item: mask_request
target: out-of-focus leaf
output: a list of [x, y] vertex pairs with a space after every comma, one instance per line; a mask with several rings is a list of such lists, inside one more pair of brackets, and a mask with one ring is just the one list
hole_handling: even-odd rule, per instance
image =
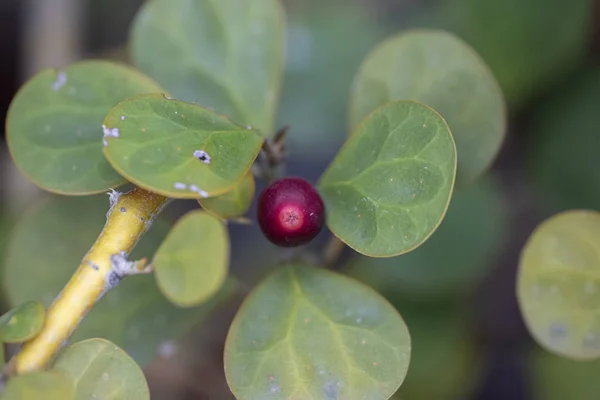
[[102, 123], [107, 113], [119, 102], [131, 96], [142, 93], [163, 93], [162, 89], [153, 81], [136, 70], [120, 64], [95, 60], [76, 63], [61, 71], [44, 70], [27, 82], [19, 91], [11, 103], [6, 122], [7, 141], [13, 161], [28, 179], [43, 189], [52, 192], [70, 195], [81, 195], [102, 192], [127, 182], [107, 162], [102, 152]]
[[483, 277], [494, 267], [506, 241], [509, 230], [508, 210], [497, 181], [489, 175], [475, 184], [454, 192], [446, 215], [438, 230], [420, 247], [412, 252], [394, 258], [376, 259], [357, 255], [351, 259], [345, 271], [349, 275], [374, 287], [389, 298], [401, 294], [413, 300], [420, 300], [458, 296], [470, 292]]
[[220, 290], [226, 279], [229, 267], [230, 249], [228, 232], [224, 223], [212, 215], [200, 210], [196, 210], [188, 213], [180, 218], [157, 250], [152, 262], [158, 286], [162, 292], [172, 303], [181, 307], [188, 307], [202, 304], [210, 299]]
[[375, 257], [390, 257], [410, 251], [418, 247], [433, 233], [444, 217], [452, 192], [456, 171], [456, 150], [451, 132], [442, 117], [429, 107], [415, 101], [393, 101], [379, 108], [367, 117], [357, 128], [320, 179], [318, 187], [327, 208], [327, 225], [335, 235], [359, 253]]
[[196, 102], [225, 114], [241, 124], [254, 126], [267, 135], [272, 134], [279, 95], [283, 64], [285, 32], [284, 10], [278, 0], [255, 0], [241, 2], [237, 0], [154, 0], [146, 2], [139, 12], [133, 24], [131, 39], [132, 45], [132, 57], [136, 65], [166, 87], [173, 95], [182, 100]]
[[[55, 197], [36, 206], [20, 220], [12, 234], [2, 275], [4, 290], [11, 304], [19, 304], [25, 301], [35, 299], [48, 306], [59, 293], [96, 239], [105, 223], [105, 213], [109, 205], [107, 196], [95, 196], [77, 198]], [[72, 342], [95, 337], [105, 338], [123, 349], [142, 367], [153, 359], [160, 344], [164, 341], [178, 338], [202, 320], [225, 298], [232, 293], [232, 284], [225, 285], [220, 293], [208, 303], [200, 307], [184, 309], [173, 306], [160, 292], [152, 275], [124, 278], [120, 285], [108, 292], [91, 310], [73, 334]], [[168, 233], [169, 225], [159, 217], [132, 252], [131, 259], [150, 258]]]
[[600, 168], [598, 168], [598, 149], [600, 149], [600, 134], [598, 134], [598, 104], [600, 104], [600, 67], [584, 74], [574, 82], [572, 86], [550, 98], [535, 110], [532, 123], [528, 130], [532, 135], [527, 147], [528, 151], [526, 158], [533, 188], [536, 193], [541, 207], [555, 212], [578, 208], [591, 209], [598, 209], [600, 204]]
[[428, 105], [441, 114], [450, 127], [458, 151], [457, 185], [462, 186], [470, 183], [488, 168], [495, 158], [504, 139], [506, 128], [506, 108], [501, 90], [486, 64], [473, 49], [453, 34], [439, 30], [423, 30], [419, 29], [400, 33], [385, 40], [370, 53], [363, 63], [353, 83], [349, 110], [352, 129], [374, 110], [391, 100], [415, 100]]
[[142, 370], [121, 348], [104, 339], [95, 338], [75, 343], [62, 351], [53, 366], [53, 370], [61, 372], [71, 380], [76, 386], [75, 400], [99, 399], [112, 399], [143, 400], [150, 399], [150, 393]]
[[6, 343], [19, 343], [24, 342], [36, 336], [40, 331], [43, 325], [45, 317], [45, 310], [43, 304], [36, 301], [28, 301], [6, 313], [0, 317], [0, 341]]
[[41, 371], [27, 373], [13, 377], [8, 381], [4, 390], [0, 396], [0, 400], [75, 400], [75, 390], [74, 383], [63, 374], [57, 371]]
[[227, 382], [238, 400], [295, 398], [312, 399], [386, 400], [394, 393], [404, 380], [410, 359], [411, 347], [409, 332], [402, 318], [392, 306], [376, 292], [358, 282], [339, 274], [322, 269], [299, 265], [281, 266], [262, 282], [247, 298], [236, 316], [228, 334], [224, 357]]
[[110, 133], [106, 139], [107, 145], [104, 150], [107, 159], [115, 169], [139, 186], [156, 193], [175, 198], [199, 198], [222, 194], [234, 188], [245, 176], [260, 151], [264, 138], [255, 130], [235, 124], [224, 116], [197, 105], [167, 98], [163, 94], [133, 96], [113, 107], [104, 122], [106, 132]]
[[587, 360], [600, 358], [600, 320], [598, 316], [600, 309], [600, 213], [594, 211], [574, 210], [560, 213], [548, 219], [539, 225], [531, 235], [522, 251], [517, 278], [517, 296], [520, 309], [529, 332], [542, 347], [555, 354], [578, 360]]

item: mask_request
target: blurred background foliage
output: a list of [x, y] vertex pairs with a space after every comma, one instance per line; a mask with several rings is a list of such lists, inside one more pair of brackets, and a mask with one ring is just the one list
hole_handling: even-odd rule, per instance
[[[578, 363], [557, 358], [536, 347], [525, 330], [516, 304], [514, 284], [519, 252], [534, 226], [552, 213], [570, 208], [597, 208], [600, 203], [600, 170], [597, 157], [600, 146], [600, 66], [599, 62], [600, 0], [285, 0], [288, 15], [287, 58], [278, 123], [289, 125], [287, 173], [316, 181], [346, 138], [348, 95], [357, 68], [370, 49], [387, 36], [414, 27], [443, 28], [455, 33], [475, 48], [492, 69], [503, 90], [509, 106], [509, 133], [493, 169], [474, 185], [456, 191], [444, 222], [430, 240], [413, 253], [389, 259], [367, 259], [346, 249], [340, 269], [380, 290], [404, 316], [412, 334], [414, 350], [407, 379], [395, 399], [551, 400], [565, 398], [583, 400], [597, 398], [600, 366], [597, 362]], [[99, 230], [109, 201], [104, 197], [66, 199], [41, 193], [14, 170], [3, 139], [0, 143], [0, 259], [3, 312], [31, 295], [56, 292], [76, 265]], [[64, 65], [87, 57], [106, 57], [126, 61], [129, 24], [143, 0], [5, 0], [0, 3], [0, 109], [4, 114], [12, 97], [23, 82], [43, 67]], [[232, 296], [185, 336], [180, 324], [168, 322], [149, 311], [128, 322], [148, 325], [151, 332], [132, 355], [143, 361], [154, 399], [231, 399], [222, 370], [222, 348], [226, 331], [243, 295]], [[248, 290], [280, 260], [290, 258], [304, 250], [318, 250], [327, 238], [326, 231], [306, 249], [280, 251], [260, 235], [257, 225], [230, 225], [233, 246], [231, 270], [241, 288]], [[108, 295], [86, 322], [85, 335], [102, 335], [103, 311], [128, 314], [133, 307], [115, 308]], [[179, 200], [164, 211], [163, 228], [198, 203]], [[115, 326], [108, 338], [127, 347], [126, 325]], [[150, 297], [156, 289], [143, 280], [129, 290]], [[8, 240], [25, 235], [25, 242], [6, 251]], [[13, 265], [15, 255], [27, 256], [23, 265]], [[247, 215], [255, 219], [254, 204]], [[257, 181], [257, 194], [265, 185]], [[53, 247], [43, 253], [40, 246]]]

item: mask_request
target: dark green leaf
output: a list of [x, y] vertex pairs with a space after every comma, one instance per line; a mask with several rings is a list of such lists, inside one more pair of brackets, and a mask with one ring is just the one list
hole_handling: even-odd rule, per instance
[[527, 144], [528, 153], [526, 157], [533, 186], [541, 206], [551, 212], [555, 212], [578, 208], [598, 209], [600, 202], [600, 169], [598, 167], [598, 149], [600, 149], [600, 136], [598, 132], [598, 104], [600, 104], [600, 67], [584, 73], [567, 88], [558, 92], [536, 108], [529, 130], [532, 135]]
[[393, 101], [379, 108], [360, 124], [321, 178], [318, 186], [326, 204], [328, 226], [335, 235], [359, 253], [376, 257], [388, 257], [401, 254], [416, 248], [428, 238], [442, 221], [451, 196], [456, 172], [456, 150], [450, 130], [443, 119], [433, 109], [414, 101]]
[[72, 65], [64, 70], [44, 70], [27, 82], [15, 96], [8, 112], [6, 125], [7, 141], [13, 160], [19, 169], [35, 184], [48, 191], [68, 195], [81, 195], [101, 192], [123, 184], [126, 180], [113, 170], [102, 153], [102, 124], [106, 115], [114, 105], [128, 97], [142, 93], [154, 93], [163, 91], [157, 84], [139, 72], [129, 67], [104, 61], [83, 61]]
[[478, 283], [497, 264], [496, 260], [501, 253], [507, 240], [508, 228], [508, 210], [497, 182], [493, 179], [485, 178], [472, 185], [453, 192], [452, 198], [446, 215], [438, 230], [420, 247], [412, 252], [393, 258], [377, 259], [358, 255], [352, 258], [345, 272], [357, 279], [369, 284], [388, 297], [401, 294], [414, 300], [420, 300], [458, 296], [471, 293]]
[[163, 94], [135, 96], [120, 103], [111, 110], [104, 123], [107, 131], [112, 132], [104, 151], [108, 160], [115, 169], [139, 186], [151, 191], [174, 198], [198, 198], [218, 195], [234, 188], [249, 170], [260, 150], [264, 139], [257, 131], [237, 125], [223, 116], [196, 105], [167, 98]]
[[45, 310], [43, 305], [36, 301], [28, 301], [6, 313], [0, 317], [0, 341], [7, 343], [21, 343], [33, 338], [39, 333], [43, 325], [45, 317]]
[[199, 210], [188, 213], [180, 218], [157, 250], [152, 263], [155, 269], [155, 274], [158, 286], [164, 295], [173, 303], [181, 307], [188, 307], [203, 304], [215, 295], [222, 287], [226, 279], [229, 267], [230, 249], [229, 236], [225, 224], [214, 216]]
[[533, 338], [545, 349], [555, 354], [578, 360], [587, 360], [600, 358], [600, 322], [597, 317], [600, 306], [600, 213], [594, 211], [574, 210], [560, 213], [540, 224], [528, 240], [522, 252], [517, 279], [517, 296], [524, 321]]
[[272, 133], [279, 95], [284, 53], [284, 12], [278, 0], [257, 0], [242, 2], [235, 0], [155, 0], [147, 1], [135, 19], [131, 36], [133, 61], [136, 65], [158, 81], [180, 100], [196, 102], [225, 114], [241, 124], [255, 126], [268, 136]]
[[280, 267], [258, 286], [245, 300], [232, 324], [227, 338], [225, 352], [225, 370], [229, 386], [238, 400], [275, 398], [280, 399], [302, 398], [307, 399], [387, 400], [401, 384], [407, 372], [411, 350], [410, 336], [406, 325], [395, 309], [376, 292], [361, 284], [344, 276], [322, 269], [298, 265]]
[[61, 372], [76, 384], [75, 400], [102, 399], [116, 399], [139, 400], [150, 399], [149, 389], [143, 372], [137, 364], [122, 349], [110, 342], [103, 339], [95, 338], [73, 344], [62, 351], [53, 366], [53, 370]]
[[208, 212], [222, 219], [234, 219], [242, 217], [246, 213], [250, 207], [255, 193], [255, 181], [252, 173], [250, 170], [240, 183], [233, 189], [221, 195], [214, 197], [199, 200], [199, 204]]
[[12, 377], [8, 382], [0, 397], [3, 400], [75, 400], [75, 392], [74, 383], [63, 374], [57, 371], [42, 371], [27, 373]]
[[[108, 208], [108, 199], [105, 195], [79, 198], [55, 197], [35, 207], [19, 221], [10, 241], [2, 278], [5, 293], [11, 304], [18, 304], [35, 298], [48, 306], [64, 286], [100, 233], [105, 222], [105, 213]], [[74, 333], [72, 342], [101, 336], [122, 348], [140, 364], [144, 366], [154, 358], [161, 343], [178, 338], [206, 317], [232, 290], [232, 284], [226, 285], [218, 296], [202, 307], [183, 309], [171, 305], [158, 290], [153, 275], [128, 277], [103, 297], [88, 314]], [[169, 226], [159, 217], [131, 254], [131, 260], [152, 256], [168, 232]]]
[[457, 184], [462, 185], [472, 181], [489, 167], [497, 154], [505, 136], [506, 124], [506, 109], [500, 88], [483, 60], [464, 42], [450, 33], [434, 30], [414, 30], [391, 37], [375, 48], [366, 59], [354, 81], [350, 107], [350, 124], [353, 129], [373, 110], [391, 100], [415, 100], [431, 106], [447, 121], [455, 140], [458, 154]]
[[551, 354], [537, 346], [531, 354], [527, 370], [531, 381], [529, 382], [533, 400], [563, 400], [567, 399], [586, 400], [596, 400], [600, 391], [600, 381], [598, 377], [600, 373], [600, 360], [587, 362], [575, 361]]

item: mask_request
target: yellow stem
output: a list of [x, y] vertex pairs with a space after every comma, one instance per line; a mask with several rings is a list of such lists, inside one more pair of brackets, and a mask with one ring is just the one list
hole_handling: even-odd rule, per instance
[[106, 291], [115, 286], [123, 276], [123, 271], [115, 267], [114, 257], [120, 255], [128, 255], [140, 238], [150, 226], [156, 216], [168, 202], [168, 198], [137, 188], [119, 196], [115, 191], [111, 196], [111, 207], [107, 216], [106, 225], [72, 277], [47, 311], [47, 315], [41, 333], [30, 341], [26, 342], [10, 362], [9, 371], [18, 374], [42, 369], [70, 336], [81, 320]]

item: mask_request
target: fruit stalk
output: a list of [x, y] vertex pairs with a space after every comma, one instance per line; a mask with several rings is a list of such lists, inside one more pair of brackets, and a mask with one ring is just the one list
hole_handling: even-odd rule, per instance
[[125, 194], [112, 191], [110, 195], [111, 207], [107, 214], [107, 221], [97, 240], [83, 259], [80, 265], [67, 284], [48, 309], [45, 322], [41, 332], [33, 339], [25, 343], [8, 364], [8, 374], [20, 374], [42, 369], [68, 339], [79, 323], [94, 305], [107, 291], [116, 286], [124, 276], [144, 272], [137, 263], [128, 262], [126, 258], [140, 238], [150, 227], [154, 219], [168, 202], [168, 198], [136, 188]]

